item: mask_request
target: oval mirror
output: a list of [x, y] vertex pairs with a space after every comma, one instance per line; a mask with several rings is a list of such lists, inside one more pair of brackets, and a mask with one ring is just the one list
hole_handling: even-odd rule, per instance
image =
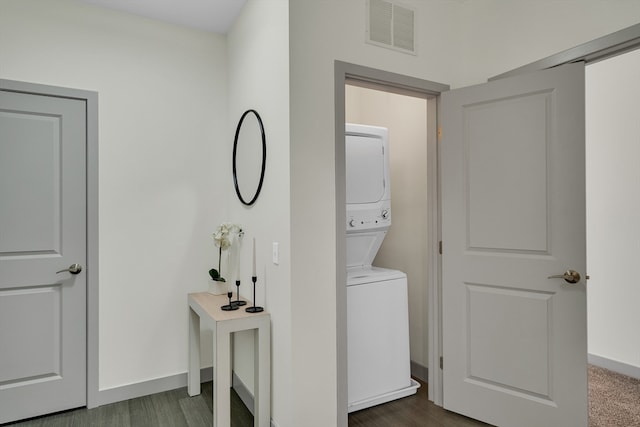
[[245, 205], [250, 206], [254, 204], [260, 193], [264, 178], [266, 161], [266, 142], [263, 124], [260, 116], [257, 111], [251, 109], [244, 112], [239, 121], [236, 129], [233, 148], [233, 177], [236, 194], [241, 202]]

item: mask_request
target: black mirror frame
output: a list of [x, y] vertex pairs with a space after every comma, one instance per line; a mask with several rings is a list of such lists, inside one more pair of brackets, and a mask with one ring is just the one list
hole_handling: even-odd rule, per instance
[[[234, 139], [232, 164], [234, 185], [237, 196], [242, 203], [247, 206], [252, 206], [256, 201], [261, 191], [264, 179], [266, 162], [266, 140], [263, 123], [261, 118], [257, 111], [252, 109], [249, 109], [244, 112], [239, 121], [236, 130]], [[242, 124], [245, 118], [249, 113], [253, 113], [257, 119], [260, 127], [262, 142], [262, 156], [261, 171], [259, 183], [255, 193], [249, 202], [244, 199], [240, 191], [238, 184], [237, 175], [236, 160], [238, 140]]]

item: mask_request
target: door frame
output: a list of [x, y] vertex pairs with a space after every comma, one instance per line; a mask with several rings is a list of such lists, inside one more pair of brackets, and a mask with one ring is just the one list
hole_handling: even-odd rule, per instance
[[537, 71], [555, 67], [574, 62], [583, 62], [587, 65], [619, 55], [640, 48], [640, 24], [634, 25], [563, 51], [487, 79], [490, 81], [529, 72]]
[[[334, 64], [335, 136], [336, 252], [336, 332], [337, 372], [337, 425], [346, 427], [348, 402], [347, 389], [347, 337], [346, 272], [346, 202], [345, 153], [345, 84], [349, 82], [375, 89], [407, 95], [424, 97], [427, 101], [427, 111], [435, 111], [427, 116], [428, 136], [427, 140], [428, 182], [428, 258], [429, 268], [427, 288], [429, 301], [428, 310], [429, 322], [439, 323], [440, 310], [431, 310], [431, 301], [440, 299], [440, 266], [438, 252], [438, 243], [440, 239], [439, 191], [437, 137], [437, 111], [440, 93], [449, 90], [449, 86], [443, 84], [336, 60]], [[428, 384], [430, 396], [432, 388], [441, 382], [441, 371], [436, 368], [436, 358], [431, 355], [441, 353], [439, 337], [429, 334], [429, 379]]]
[[84, 101], [86, 106], [86, 142], [87, 146], [86, 159], [87, 172], [86, 181], [87, 187], [86, 201], [87, 237], [86, 246], [87, 258], [85, 267], [87, 286], [86, 316], [87, 330], [87, 346], [86, 350], [87, 364], [86, 402], [87, 408], [99, 407], [99, 370], [99, 324], [98, 310], [99, 306], [98, 265], [98, 209], [99, 205], [98, 194], [98, 96], [98, 92], [10, 80], [0, 79], [0, 91], [66, 98]]

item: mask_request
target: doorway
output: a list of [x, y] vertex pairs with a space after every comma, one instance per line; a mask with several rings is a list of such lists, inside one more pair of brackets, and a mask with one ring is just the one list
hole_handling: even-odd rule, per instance
[[[496, 80], [506, 77], [518, 75], [522, 75], [527, 73], [550, 68], [573, 62], [582, 62], [588, 65], [606, 59], [637, 48], [640, 43], [640, 25], [636, 25], [569, 50], [552, 56], [501, 75], [491, 78], [490, 81]], [[626, 174], [624, 169], [616, 168], [615, 173]], [[613, 252], [617, 252], [618, 247], [610, 247], [606, 249]], [[611, 138], [612, 134], [606, 134], [603, 140], [605, 141]], [[602, 141], [598, 141], [599, 144], [604, 144], [610, 150], [609, 145]], [[618, 189], [610, 188], [607, 191], [615, 191]], [[590, 268], [589, 272], [593, 278], [593, 273]], [[629, 90], [626, 87], [622, 90]]]
[[640, 290], [628, 274], [630, 265], [634, 265], [640, 252], [638, 243], [640, 236], [637, 220], [640, 214], [640, 200], [635, 193], [640, 179], [637, 163], [640, 152], [637, 143], [640, 139], [640, 128], [637, 121], [638, 101], [640, 97], [640, 84], [636, 81], [640, 67], [640, 50], [635, 50], [586, 67], [587, 235], [587, 256], [590, 279], [588, 289], [589, 356], [593, 363], [640, 379], [640, 342], [629, 338], [636, 334], [634, 326], [640, 321], [636, 303], [640, 298]]
[[427, 319], [427, 283], [428, 273], [426, 264], [428, 243], [428, 199], [427, 116], [427, 98], [422, 94], [400, 94], [387, 91], [382, 88], [363, 87], [358, 81], [349, 80], [345, 88], [346, 100], [346, 122], [350, 123], [383, 127], [389, 130], [389, 144], [392, 224], [373, 263], [377, 267], [399, 270], [407, 274], [408, 284], [410, 352], [412, 364], [412, 374], [427, 383], [428, 350], [426, 329]]
[[[425, 195], [427, 210], [426, 238], [422, 243], [426, 245], [427, 261], [427, 277], [426, 282], [427, 298], [439, 300], [438, 282], [439, 274], [439, 267], [437, 258], [439, 233], [437, 173], [437, 123], [436, 118], [437, 96], [450, 88], [446, 85], [357, 65], [335, 61], [335, 103], [336, 179], [336, 253], [337, 339], [337, 362], [338, 380], [337, 397], [338, 419], [341, 425], [347, 425], [347, 332], [346, 287], [346, 231], [344, 226], [346, 222], [345, 189], [345, 122], [346, 112], [345, 105], [347, 81], [352, 86], [364, 87], [386, 93], [405, 95], [426, 100], [427, 112], [425, 120], [427, 131], [426, 147], [427, 165], [427, 190]], [[432, 366], [435, 360], [432, 354], [439, 354], [439, 337], [428, 334], [427, 345], [429, 355], [428, 366]], [[438, 384], [441, 377], [439, 372], [428, 383], [429, 390]], [[428, 314], [430, 323], [440, 313], [430, 310]]]
[[[591, 366], [589, 381], [593, 396], [589, 403], [593, 424], [598, 425], [607, 419], [618, 419], [621, 424], [631, 424], [640, 394], [637, 387], [626, 393], [620, 391], [624, 385], [640, 379], [640, 341], [632, 338], [637, 334], [634, 327], [640, 319], [636, 306], [640, 296], [640, 290], [628, 273], [640, 253], [637, 219], [640, 214], [640, 200], [635, 193], [640, 179], [640, 172], [637, 167], [637, 159], [640, 154], [637, 143], [640, 139], [640, 128], [637, 123], [638, 100], [640, 96], [640, 86], [636, 77], [640, 68], [640, 49], [616, 56], [586, 67], [586, 183], [587, 205], [587, 262], [590, 278], [587, 289], [588, 357]], [[617, 395], [614, 404], [596, 394], [596, 390]]]

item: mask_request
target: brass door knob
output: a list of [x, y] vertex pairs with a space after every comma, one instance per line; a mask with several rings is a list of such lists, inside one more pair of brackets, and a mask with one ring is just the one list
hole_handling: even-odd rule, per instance
[[61, 270], [56, 272], [56, 274], [64, 272], [68, 272], [75, 275], [75, 274], [79, 274], [82, 270], [82, 266], [80, 264], [74, 263], [69, 268]]
[[581, 280], [581, 276], [580, 275], [577, 271], [570, 269], [563, 273], [565, 274], [548, 276], [548, 279], [556, 278], [560, 278], [564, 279], [567, 283], [573, 284], [577, 283]]

